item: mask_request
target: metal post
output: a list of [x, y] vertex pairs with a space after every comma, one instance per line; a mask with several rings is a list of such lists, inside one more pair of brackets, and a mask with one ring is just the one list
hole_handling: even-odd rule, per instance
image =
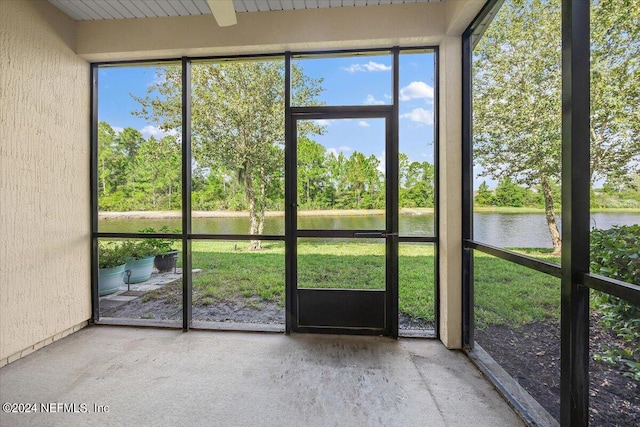
[[190, 236], [191, 232], [191, 129], [191, 62], [187, 57], [183, 57], [182, 60], [182, 246], [183, 268], [183, 331], [188, 331], [190, 327], [192, 316], [192, 267], [191, 244]]
[[285, 331], [288, 335], [292, 330], [297, 315], [296, 304], [294, 300], [297, 294], [294, 290], [297, 286], [297, 246], [296, 231], [297, 227], [296, 190], [296, 149], [294, 145], [296, 140], [296, 126], [292, 119], [291, 108], [291, 53], [286, 51], [285, 56]]
[[580, 276], [589, 271], [589, 235], [590, 137], [589, 133], [590, 115], [590, 2], [582, 0], [562, 0], [562, 236], [563, 240], [561, 294], [561, 426], [588, 426], [588, 412], [589, 312], [589, 289], [578, 284]]
[[99, 299], [98, 268], [98, 238], [95, 236], [98, 231], [98, 67], [92, 64], [90, 69], [91, 87], [91, 94], [90, 115], [91, 119], [90, 132], [90, 192], [91, 214], [91, 283], [91, 291], [92, 313], [91, 322], [97, 322], [100, 316]]
[[[472, 41], [474, 37], [470, 28], [463, 34], [462, 43], [462, 168], [462, 240], [471, 240], [473, 236], [473, 158], [472, 107]], [[462, 291], [463, 347], [473, 349], [474, 343], [474, 305], [473, 250], [463, 246], [462, 263]]]
[[399, 47], [392, 48], [393, 62], [393, 105], [391, 120], [385, 119], [386, 131], [386, 197], [386, 230], [390, 235], [386, 240], [386, 272], [387, 276], [386, 299], [386, 309], [387, 317], [386, 326], [388, 335], [394, 338], [398, 338], [399, 332], [399, 305], [398, 301], [399, 289], [398, 277], [399, 263], [398, 258], [399, 246], [398, 242], [399, 222], [399, 132], [398, 128], [399, 122]]

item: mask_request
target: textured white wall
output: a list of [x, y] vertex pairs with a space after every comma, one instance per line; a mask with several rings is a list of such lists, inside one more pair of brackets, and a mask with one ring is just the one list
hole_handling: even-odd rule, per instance
[[89, 64], [75, 55], [75, 23], [47, 2], [30, 0], [0, 0], [0, 360], [86, 321], [90, 316], [90, 214], [89, 191]]
[[439, 111], [440, 126], [439, 131], [439, 179], [439, 236], [440, 312], [440, 338], [448, 348], [461, 348], [462, 342], [462, 217], [461, 213], [462, 195], [462, 160], [461, 156], [462, 138], [462, 95], [461, 84], [462, 80], [461, 37], [444, 37], [440, 46], [439, 88], [440, 88]]

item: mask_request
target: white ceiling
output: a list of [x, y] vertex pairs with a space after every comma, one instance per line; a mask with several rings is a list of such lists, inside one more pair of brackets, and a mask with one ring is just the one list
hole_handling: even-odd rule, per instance
[[[95, 20], [179, 16], [202, 15], [212, 14], [206, 0], [48, 0], [54, 5], [75, 20]], [[236, 12], [259, 12], [344, 7], [415, 3], [440, 2], [445, 0], [233, 0]]]

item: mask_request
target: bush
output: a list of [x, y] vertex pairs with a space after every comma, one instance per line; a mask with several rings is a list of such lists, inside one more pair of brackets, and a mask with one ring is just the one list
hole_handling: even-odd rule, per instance
[[108, 268], [112, 268], [126, 263], [129, 256], [129, 251], [123, 247], [121, 243], [111, 241], [107, 242], [100, 242], [98, 246], [98, 261], [100, 269]]
[[[635, 284], [640, 284], [640, 224], [632, 226], [616, 226], [607, 230], [600, 230], [594, 229], [591, 234], [591, 272]], [[602, 360], [609, 363], [626, 365], [629, 371], [626, 375], [640, 381], [640, 308], [621, 299], [604, 293], [597, 292], [593, 294], [597, 301], [599, 311], [601, 315], [599, 321], [606, 328], [611, 330], [623, 340], [623, 344], [614, 347], [600, 348], [604, 352], [595, 356], [596, 360]]]
[[[163, 238], [145, 238], [141, 243], [144, 249], [148, 252], [148, 256], [153, 255], [161, 255], [174, 250], [173, 246], [175, 242], [175, 239]], [[141, 233], [156, 233], [155, 229], [151, 227], [148, 227], [138, 231]], [[165, 225], [160, 228], [159, 233], [170, 233], [168, 226]], [[180, 230], [175, 230], [171, 231], [176, 234], [181, 232]]]

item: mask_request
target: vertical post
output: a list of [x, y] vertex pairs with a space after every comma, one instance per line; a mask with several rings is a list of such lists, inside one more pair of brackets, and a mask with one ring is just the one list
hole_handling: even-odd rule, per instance
[[578, 283], [579, 276], [589, 271], [589, 235], [590, 137], [589, 133], [590, 113], [590, 2], [583, 0], [562, 0], [562, 237], [563, 241], [561, 295], [561, 426], [588, 426], [589, 296], [589, 290]]
[[192, 316], [192, 278], [191, 233], [191, 189], [192, 185], [191, 180], [191, 62], [187, 57], [183, 57], [181, 62], [182, 66], [182, 227], [183, 289], [183, 331], [188, 331], [190, 327]]
[[286, 51], [285, 56], [285, 160], [285, 332], [289, 335], [297, 315], [296, 305], [294, 300], [296, 296], [295, 289], [297, 285], [297, 253], [296, 230], [297, 226], [296, 215], [296, 169], [295, 124], [292, 119], [291, 110], [291, 53]]
[[90, 114], [91, 119], [90, 130], [90, 192], [91, 214], [91, 284], [92, 322], [98, 321], [100, 314], [99, 303], [98, 266], [98, 240], [96, 236], [98, 229], [98, 123], [98, 67], [93, 63], [90, 68], [91, 89]]
[[399, 122], [399, 47], [392, 48], [393, 72], [393, 106], [391, 118], [385, 119], [386, 131], [386, 223], [386, 231], [391, 234], [386, 238], [386, 273], [387, 277], [386, 284], [386, 326], [388, 335], [395, 339], [399, 336], [398, 281], [398, 243], [399, 221], [399, 134], [398, 126]]
[[462, 36], [462, 231], [463, 247], [462, 266], [463, 270], [462, 279], [462, 312], [463, 347], [473, 349], [474, 341], [474, 291], [473, 268], [473, 250], [464, 247], [464, 241], [473, 239], [473, 151], [472, 118], [472, 47], [473, 33], [469, 27]]
[[440, 68], [440, 60], [439, 47], [434, 47], [434, 85], [435, 89], [434, 98], [434, 181], [434, 226], [436, 242], [433, 244], [434, 250], [434, 323], [436, 334], [436, 339], [440, 340], [440, 276], [439, 271], [440, 267], [439, 250], [439, 241], [440, 231], [439, 216], [440, 188], [440, 128], [439, 124], [440, 120], [439, 116], [440, 112], [440, 99], [439, 95], [440, 91]]

